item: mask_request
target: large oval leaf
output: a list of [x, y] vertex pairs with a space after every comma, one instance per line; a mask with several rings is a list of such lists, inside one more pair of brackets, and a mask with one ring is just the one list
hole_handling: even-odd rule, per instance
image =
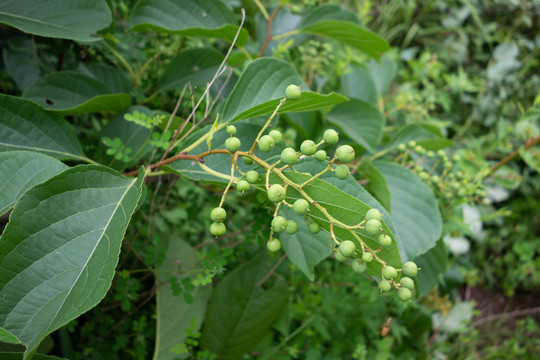
[[437, 201], [430, 188], [412, 172], [394, 163], [378, 161], [374, 163], [386, 179], [391, 196], [392, 209], [391, 214], [395, 224], [397, 235], [400, 239], [402, 253], [409, 259], [413, 259], [431, 249], [442, 234], [442, 220]]
[[417, 297], [420, 297], [424, 295], [435, 286], [438, 284], [440, 275], [444, 274], [446, 270], [448, 259], [448, 253], [446, 245], [442, 239], [439, 239], [434, 247], [429, 250], [425, 253], [419, 256], [414, 259], [415, 263], [421, 268], [416, 278], [417, 288]]
[[50, 0], [46, 2], [33, 0], [19, 0], [15, 1], [3, 0], [0, 4], [0, 23], [5, 23], [27, 33], [48, 37], [70, 39], [77, 41], [95, 41], [100, 39], [90, 35], [108, 26], [112, 21], [111, 12], [105, 0]]
[[141, 195], [142, 175], [137, 178], [127, 178], [105, 167], [90, 165], [83, 165], [66, 170], [45, 182], [30, 189], [18, 202], [0, 239], [0, 326], [12, 333], [27, 347], [25, 354], [31, 353], [45, 336], [93, 307], [105, 296], [113, 278], [124, 233]]
[[23, 151], [11, 151], [0, 153], [0, 174], [4, 174], [0, 186], [0, 216], [8, 211], [26, 190], [37, 184], [41, 183], [60, 172], [68, 168], [66, 165], [56, 159], [46, 155], [33, 152]]
[[61, 117], [46, 111], [36, 104], [31, 101], [25, 99], [3, 95], [0, 94], [0, 152], [11, 150], [27, 150], [39, 152], [46, 154], [61, 160], [73, 159], [78, 160], [87, 160], [83, 153], [74, 131], [68, 123]]

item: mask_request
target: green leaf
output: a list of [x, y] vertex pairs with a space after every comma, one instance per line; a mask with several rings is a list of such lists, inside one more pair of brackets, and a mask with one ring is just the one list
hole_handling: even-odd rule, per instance
[[536, 147], [532, 147], [528, 149], [523, 146], [522, 145], [519, 149], [519, 154], [524, 161], [530, 168], [535, 170], [540, 173], [540, 148]]
[[56, 159], [46, 155], [33, 152], [23, 151], [9, 151], [0, 153], [0, 174], [5, 174], [0, 185], [0, 215], [6, 213], [21, 196], [27, 190], [37, 184], [41, 183], [60, 172], [64, 171], [68, 167]]
[[437, 285], [440, 276], [444, 274], [446, 270], [448, 259], [448, 254], [446, 245], [442, 239], [439, 239], [434, 247], [425, 253], [415, 258], [414, 261], [421, 269], [418, 273], [416, 280], [417, 298], [421, 297], [429, 292], [433, 287]]
[[212, 79], [223, 59], [223, 55], [213, 48], [193, 48], [182, 52], [172, 59], [164, 71], [160, 79], [158, 89], [160, 91], [164, 91], [178, 89], [182, 89], [185, 84], [189, 83], [193, 86], [204, 86]]
[[35, 52], [33, 43], [31, 39], [24, 36], [10, 36], [7, 42], [9, 47], [4, 48], [2, 55], [5, 67], [7, 71], [16, 84], [19, 89], [23, 90], [34, 81], [38, 79], [40, 72], [39, 65], [39, 61]]
[[13, 344], [19, 344], [20, 342], [18, 338], [14, 335], [8, 331], [0, 327], [0, 342], [8, 343]]
[[186, 242], [174, 237], [170, 237], [168, 242], [167, 255], [160, 270], [156, 272], [157, 300], [156, 314], [157, 318], [157, 329], [154, 355], [153, 360], [172, 360], [182, 357], [170, 350], [176, 345], [181, 345], [187, 337], [185, 329], [190, 327], [191, 322], [194, 318], [198, 330], [203, 322], [208, 300], [212, 291], [212, 285], [199, 286], [191, 293], [194, 301], [190, 304], [186, 303], [183, 296], [174, 296], [168, 282], [171, 275], [175, 274], [179, 283], [184, 279], [189, 277], [193, 280], [197, 276], [193, 273], [189, 276], [185, 274], [176, 276], [177, 272], [186, 269], [192, 269], [197, 263], [196, 251]]
[[370, 181], [364, 186], [381, 204], [386, 210], [391, 210], [391, 197], [386, 180], [380, 172], [373, 164], [369, 157], [365, 157], [360, 164], [358, 171]]
[[430, 188], [412, 172], [393, 163], [378, 161], [373, 163], [385, 177], [390, 191], [392, 208], [391, 214], [395, 224], [397, 235], [400, 240], [400, 250], [408, 259], [412, 259], [432, 248], [440, 237], [442, 232], [442, 220], [437, 201]]
[[74, 131], [71, 127], [62, 117], [46, 111], [42, 108], [29, 100], [0, 94], [0, 139], [0, 152], [12, 150], [29, 150], [43, 153], [61, 160], [73, 159], [78, 160], [86, 160]]
[[226, 360], [240, 359], [243, 355], [255, 347], [262, 339], [284, 308], [288, 297], [288, 291], [287, 284], [279, 277], [272, 287], [264, 289], [258, 285], [267, 272], [265, 253], [262, 253], [229, 274], [217, 285], [211, 297], [204, 326], [202, 331], [201, 344], [202, 349], [211, 351], [217, 355], [219, 359]]
[[305, 14], [304, 13], [300, 27], [311, 25], [324, 21], [331, 20], [336, 20], [355, 23], [359, 23], [359, 19], [352, 13], [341, 7], [336, 5], [325, 5], [321, 6], [317, 6]]
[[106, 86], [110, 93], [128, 93], [133, 90], [133, 86], [126, 74], [115, 67], [104, 63], [90, 63], [88, 64], [80, 63], [78, 69], [82, 74], [95, 79]]
[[25, 89], [22, 96], [39, 104], [44, 108], [48, 110], [53, 110], [63, 115], [74, 115], [83, 113], [107, 111], [112, 112], [117, 112], [127, 108], [131, 104], [131, 99], [129, 95], [124, 93], [117, 94], [113, 94], [106, 85], [92, 77], [87, 76], [77, 72], [71, 71], [63, 71], [61, 72], [53, 73], [40, 78]]
[[288, 208], [281, 210], [279, 214], [289, 220], [293, 220], [297, 222], [298, 226], [298, 231], [292, 235], [285, 232], [279, 235], [284, 250], [289, 260], [295, 265], [308, 277], [310, 281], [314, 281], [314, 267], [332, 253], [331, 249], [329, 245], [329, 239], [328, 234], [322, 231], [317, 234], [313, 234], [308, 230], [308, 226], [303, 217], [296, 214]]
[[384, 124], [384, 117], [375, 106], [367, 102], [358, 99], [354, 99], [344, 103], [340, 104], [335, 107], [326, 115], [330, 122], [341, 129], [342, 133], [368, 150], [369, 152], [374, 153], [376, 146], [380, 140], [382, 135], [382, 131]]
[[[234, 37], [238, 29], [236, 17], [230, 8], [222, 2], [218, 0], [207, 0], [203, 1], [193, 0], [140, 0], [135, 6], [131, 14], [130, 26], [131, 30], [141, 31], [149, 29], [159, 32], [173, 33], [187, 35], [198, 36], [217, 37], [226, 39], [231, 41]], [[248, 34], [243, 28], [237, 44], [243, 44], [247, 38]]]
[[[5, 360], [23, 360], [24, 358], [24, 354], [22, 353], [8, 352], [0, 352], [0, 359]], [[67, 360], [67, 359], [49, 355], [37, 354], [32, 355], [32, 360]]]
[[418, 144], [429, 150], [435, 151], [446, 147], [453, 146], [453, 141], [443, 138], [438, 131], [428, 126], [424, 126], [416, 124], [410, 124], [401, 128], [392, 138], [386, 148], [395, 148], [401, 144], [406, 144], [410, 141], [414, 140]]
[[369, 70], [364, 66], [351, 66], [346, 73], [341, 76], [340, 81], [341, 87], [339, 91], [349, 98], [362, 100], [370, 103], [376, 106], [378, 103], [378, 93], [375, 82]]
[[366, 64], [369, 71], [374, 82], [376, 86], [377, 92], [379, 97], [383, 97], [389, 94], [391, 84], [397, 75], [398, 67], [397, 62], [392, 55], [395, 53], [385, 53], [381, 58], [379, 62], [372, 59]]
[[26, 347], [25, 357], [33, 351], [44, 337], [95, 306], [106, 294], [113, 278], [123, 237], [127, 226], [141, 194], [142, 174], [137, 178], [127, 178], [116, 172], [101, 166], [83, 165], [69, 169], [30, 189], [20, 198], [0, 239], [0, 326], [17, 336]]
[[14, 27], [24, 32], [45, 37], [60, 38], [86, 42], [100, 40], [91, 35], [109, 25], [112, 21], [112, 14], [105, 0], [72, 0], [68, 1], [54, 0], [46, 2], [31, 0], [0, 0], [0, 22]]

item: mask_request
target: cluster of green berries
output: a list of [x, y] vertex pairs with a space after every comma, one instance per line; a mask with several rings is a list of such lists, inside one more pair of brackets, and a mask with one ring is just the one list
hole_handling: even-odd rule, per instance
[[388, 265], [383, 268], [382, 273], [382, 279], [379, 283], [378, 287], [381, 292], [389, 292], [393, 287], [397, 289], [398, 297], [403, 301], [408, 301], [412, 297], [415, 285], [413, 278], [417, 275], [419, 269], [415, 263], [410, 261], [404, 263], [402, 269], [402, 275], [398, 282], [398, 271], [393, 267]]
[[215, 207], [211, 212], [210, 217], [213, 222], [211, 226], [210, 227], [210, 233], [215, 236], [220, 236], [226, 233], [226, 227], [223, 223], [226, 217], [226, 210], [221, 207]]

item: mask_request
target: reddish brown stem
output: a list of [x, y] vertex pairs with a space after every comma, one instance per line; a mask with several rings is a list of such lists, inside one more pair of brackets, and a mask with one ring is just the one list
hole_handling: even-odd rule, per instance
[[258, 55], [258, 57], [262, 57], [266, 49], [266, 48], [271, 40], [272, 36], [271, 34], [272, 26], [273, 21], [280, 7], [280, 5], [278, 5], [274, 10], [270, 16], [268, 22], [266, 36], [265, 40]]
[[[498, 169], [510, 161], [519, 154], [519, 149], [522, 147], [518, 147], [518, 148], [508, 155], [501, 160], [489, 170], [491, 172], [489, 173], [493, 173]], [[540, 136], [538, 136], [529, 140], [522, 146], [526, 149], [528, 149], [533, 146], [540, 142]]]

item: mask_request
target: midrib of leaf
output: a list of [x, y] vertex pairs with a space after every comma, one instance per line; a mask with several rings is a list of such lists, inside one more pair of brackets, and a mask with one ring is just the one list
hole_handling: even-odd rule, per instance
[[7, 15], [5, 16], [16, 18], [20, 20], [26, 20], [26, 21], [35, 23], [41, 25], [47, 25], [53, 27], [55, 27], [61, 30], [72, 32], [73, 32], [73, 30], [64, 26], [59, 25], [52, 23], [47, 22], [36, 19], [26, 17], [18, 15], [11, 13], [7, 13], [0, 11], [0, 15]]

